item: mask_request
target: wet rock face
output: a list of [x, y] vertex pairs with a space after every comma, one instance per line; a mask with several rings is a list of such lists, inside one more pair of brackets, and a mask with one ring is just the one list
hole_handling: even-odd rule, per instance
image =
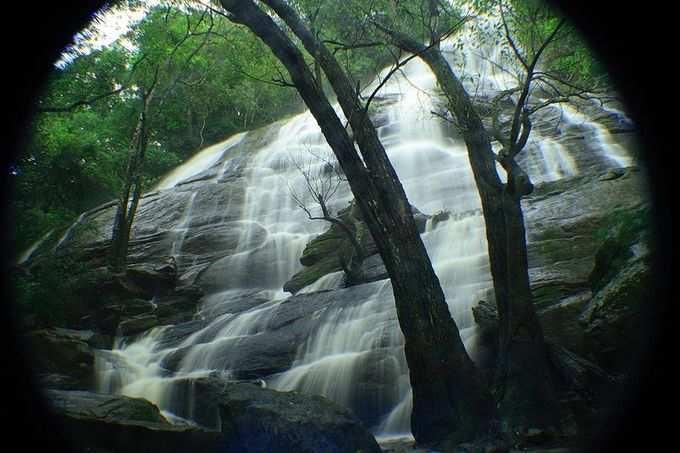
[[[330, 307], [343, 307], [350, 308], [361, 303], [373, 293], [374, 289], [366, 285], [361, 285], [350, 288], [293, 296], [276, 305], [264, 299], [258, 299], [257, 293], [236, 295], [231, 300], [223, 300], [218, 311], [210, 311], [209, 307], [204, 308], [209, 318], [232, 314], [247, 314], [271, 306], [271, 313], [267, 315], [266, 327], [254, 334], [223, 341], [212, 353], [212, 362], [216, 369], [228, 369], [234, 379], [252, 379], [265, 378], [290, 369], [299, 349], [320, 324], [322, 314]], [[158, 341], [158, 349], [175, 348], [191, 334], [207, 326], [207, 321], [195, 320], [172, 326], [164, 330]], [[182, 367], [183, 361], [191, 351], [191, 347], [180, 347], [167, 354], [160, 363], [162, 367], [171, 371], [177, 371]], [[224, 327], [226, 323], [218, 323], [202, 333], [207, 342]], [[371, 375], [365, 380], [370, 383]]]
[[[619, 373], [625, 372], [631, 366], [631, 357], [637, 352], [645, 337], [651, 334], [657, 328], [646, 324], [647, 313], [650, 309], [649, 289], [653, 287], [653, 272], [646, 235], [632, 235], [627, 238], [618, 231], [614, 231], [599, 251], [597, 263], [591, 275], [594, 297], [579, 318], [584, 334], [585, 347], [592, 357], [609, 369]], [[612, 240], [618, 243], [619, 253], [611, 253]], [[608, 270], [603, 278], [603, 266]]]
[[643, 176], [638, 168], [629, 168], [618, 178], [601, 180], [602, 173], [592, 173], [548, 183], [537, 185], [534, 193], [522, 202], [526, 221], [528, 254], [530, 275], [535, 304], [541, 309], [558, 303], [569, 297], [592, 290], [589, 279], [594, 264], [595, 254], [604, 242], [610, 228], [616, 225], [618, 218], [633, 217], [647, 207], [649, 202], [645, 194]]
[[[623, 373], [630, 364], [630, 357], [644, 333], [643, 319], [645, 295], [651, 287], [652, 272], [649, 247], [649, 204], [642, 189], [642, 176], [636, 168], [618, 170], [613, 178], [610, 172], [592, 174], [541, 185], [524, 203], [527, 222], [529, 263], [532, 289], [546, 340], [594, 361], [611, 373]], [[496, 311], [493, 303], [485, 302], [477, 305], [473, 311], [484, 340], [491, 345], [495, 340]]]
[[362, 451], [368, 453], [377, 453], [381, 451], [374, 438], [349, 411], [322, 397], [305, 395], [295, 392], [279, 392], [251, 384], [227, 382], [214, 378], [205, 378], [178, 384], [190, 387], [194, 396], [195, 418], [201, 425], [217, 427], [224, 435], [225, 452], [242, 453], [273, 451], [347, 453]]
[[[142, 199], [130, 246], [130, 271], [125, 278], [107, 277], [116, 300], [100, 301], [79, 326], [130, 337], [141, 336], [155, 326], [165, 326], [153, 331], [154, 354], [163, 355], [158, 364], [164, 376], [180, 377], [190, 369], [195, 356], [211, 356], [207, 368], [226, 372], [234, 379], [264, 379], [273, 386], [276, 377], [300, 365], [301, 356], [324, 322], [335, 327], [339, 322], [322, 318], [339, 306], [351, 310], [369, 301], [375, 292], [370, 283], [389, 278], [372, 239], [356, 210], [344, 210], [345, 218], [364, 251], [361, 262], [333, 288], [302, 295], [300, 290], [343, 268], [353, 247], [337, 228], [308, 226], [303, 213], [285, 218], [285, 224], [267, 221], [290, 200], [287, 192], [271, 190], [283, 164], [272, 165], [265, 158], [278, 150], [269, 146], [280, 125], [249, 134], [231, 153], [230, 160], [218, 159], [213, 166], [169, 189], [150, 193]], [[534, 193], [524, 201], [527, 226], [532, 289], [548, 341], [586, 355], [591, 348], [604, 352], [597, 359], [615, 365], [620, 350], [616, 338], [635, 328], [627, 311], [638, 294], [629, 284], [645, 270], [614, 280], [621, 272], [609, 273], [612, 263], [627, 262], [630, 256], [625, 246], [599, 253], [616, 215], [632, 215], [644, 205], [639, 172], [634, 169], [607, 171], [606, 159], [594, 152], [594, 142], [575, 131], [553, 131], [546, 127], [548, 120], [535, 121], [535, 132], [568, 147], [579, 175], [547, 183], [537, 180]], [[245, 400], [259, 398], [252, 390], [235, 389], [228, 397], [208, 388], [201, 405], [211, 408], [218, 396], [238, 408], [238, 415], [220, 407], [229, 432], [239, 432], [239, 451], [275, 451], [279, 449], [335, 451], [335, 437], [311, 420], [314, 433], [308, 445], [291, 426], [298, 412], [283, 415], [284, 423], [269, 416], [279, 403], [272, 401], [266, 409], [249, 405]], [[351, 376], [352, 396], [346, 402], [367, 425], [376, 427], [391, 406], [378, 399], [391, 392], [394, 400], [405, 390], [389, 387], [406, 365], [395, 358], [401, 353], [401, 344], [378, 338], [368, 351], [361, 349], [361, 360]], [[115, 206], [109, 204], [86, 213], [62, 240], [56, 233], [47, 248], [57, 245], [58, 253], [80, 250], [96, 257], [102, 266]], [[455, 177], [454, 191], [440, 189], [448, 204], [462, 210], [450, 213], [428, 205], [429, 215], [413, 210], [419, 232], [440, 233], [466, 216], [480, 216], [476, 197], [460, 196], [471, 188]], [[495, 313], [480, 306], [476, 313], [489, 354], [493, 355], [493, 326]], [[385, 325], [385, 332], [400, 333], [395, 315], [371, 319], [356, 338]], [[257, 329], [229, 331], [227, 322], [241, 317], [247, 324], [256, 319], [262, 324]], [[83, 388], [77, 383], [63, 382], [61, 371], [46, 375], [56, 388]], [[522, 164], [534, 168], [546, 165], [541, 153], [528, 153]], [[464, 272], [488, 266], [482, 252]], [[175, 402], [179, 404], [194, 395], [180, 386]], [[271, 270], [283, 261], [294, 263], [276, 276]], [[477, 233], [467, 226], [459, 238], [465, 242]], [[311, 412], [322, 409], [302, 401], [290, 400]], [[281, 288], [296, 295], [272, 304], [272, 297], [281, 299]], [[286, 433], [281, 440], [269, 436], [274, 429]], [[249, 177], [270, 178], [260, 186]], [[217, 417], [199, 414], [207, 425]], [[456, 272], [447, 267], [445, 278], [454, 278]], [[437, 159], [451, 167], [443, 151]], [[333, 210], [347, 205], [343, 198]], [[265, 206], [255, 215], [244, 215], [259, 208]], [[367, 320], [376, 312], [362, 314]]]

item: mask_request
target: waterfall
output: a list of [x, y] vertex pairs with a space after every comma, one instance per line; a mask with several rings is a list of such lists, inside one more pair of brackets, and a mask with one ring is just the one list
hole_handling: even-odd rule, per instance
[[[120, 342], [114, 350], [97, 356], [101, 390], [148, 398], [168, 413], [191, 418], [190, 406], [178, 414], [181, 405], [174, 401], [173, 383], [179, 379], [216, 373], [229, 377], [242, 347], [264, 336], [272, 327], [272, 322], [291, 300], [281, 287], [301, 266], [299, 259], [307, 243], [328, 228], [328, 223], [309, 220], [290, 196], [292, 190], [313, 207], [313, 202], [295, 162], [310, 166], [325, 165], [313, 156], [326, 155], [330, 151], [313, 117], [308, 111], [284, 121], [268, 132], [260, 147], [251, 149], [245, 161], [235, 154], [251, 137], [243, 133], [208, 148], [165, 178], [156, 188], [162, 193], [181, 193], [185, 201], [183, 214], [172, 228], [168, 254], [181, 258], [195, 231], [207, 221], [195, 216], [196, 206], [210, 203], [203, 199], [207, 184], [219, 189], [237, 165], [245, 186], [243, 206], [234, 212], [215, 213], [213, 217], [233, 235], [236, 245], [233, 252], [190, 274], [206, 291], [198, 316], [204, 323], [175, 344], [163, 340], [166, 328], [158, 328], [128, 343]], [[451, 124], [431, 112], [436, 111], [439, 94], [434, 76], [422, 61], [414, 59], [384, 85], [375, 100], [378, 134], [413, 206], [427, 214], [442, 213], [441, 221], [428, 220], [422, 238], [445, 293], [449, 309], [460, 330], [463, 341], [473, 359], [478, 359], [477, 332], [470, 308], [487, 297], [492, 287], [484, 221], [464, 142]], [[301, 297], [328, 294], [326, 302], [315, 309], [310, 330], [298, 346], [289, 369], [262, 376], [268, 386], [281, 390], [294, 390], [323, 395], [351, 409], [379, 436], [408, 435], [410, 429], [411, 391], [393, 297], [388, 279], [343, 289], [343, 272], [332, 272], [300, 291]], [[544, 182], [578, 174], [579, 168], [569, 141], [563, 139], [559, 131], [549, 128], [557, 114], [562, 117], [561, 129], [576, 129], [590, 138], [589, 147], [598, 150], [605, 166], [622, 166], [632, 162], [623, 148], [614, 143], [604, 127], [570, 106], [555, 106], [538, 115], [522, 161], [535, 183]], [[493, 59], [502, 57], [498, 48], [488, 48], [487, 57], [469, 52], [461, 62], [447, 42], [447, 56], [453, 64], [470, 69], [477, 75], [464, 81], [470, 91], [488, 97], [512, 83], [512, 75], [494, 70]], [[345, 183], [328, 205], [332, 212], [340, 211], [352, 198]], [[463, 32], [461, 39], [470, 43], [474, 35]], [[177, 358], [173, 373], [166, 364]]]

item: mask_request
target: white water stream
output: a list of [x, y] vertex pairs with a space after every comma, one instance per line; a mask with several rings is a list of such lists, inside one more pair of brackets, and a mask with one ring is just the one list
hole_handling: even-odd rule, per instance
[[[313, 117], [307, 112], [294, 117], [281, 126], [276, 137], [261, 149], [254, 149], [245, 171], [247, 186], [244, 208], [234, 228], [238, 229], [237, 251], [222, 260], [221, 288], [206, 295], [200, 315], [211, 322], [175, 347], [164, 349], [157, 342], [164, 328], [155, 329], [130, 344], [120, 343], [114, 351], [100, 356], [100, 390], [145, 397], [167, 410], [173, 380], [217, 371], [229, 375], [231, 360], [225, 349], [238, 348], [241, 341], [265, 333], [270, 319], [288, 295], [281, 287], [301, 266], [298, 261], [307, 242], [327, 228], [327, 223], [308, 220], [290, 196], [291, 187], [298, 194], [305, 194], [305, 180], [291, 162], [310, 160], [310, 165], [325, 165], [312, 156], [329, 150]], [[430, 220], [422, 237], [447, 298], [448, 304], [469, 353], [476, 358], [476, 331], [470, 307], [484, 298], [491, 287], [483, 218], [464, 143], [443, 120], [434, 116], [436, 92], [435, 76], [416, 58], [384, 86], [379, 97], [396, 100], [379, 108], [384, 117], [378, 132], [408, 196], [410, 203], [426, 214], [449, 210], [449, 219], [434, 226]], [[367, 372], [374, 385], [371, 391], [371, 429], [380, 436], [408, 434], [411, 399], [408, 371], [401, 347], [403, 339], [398, 328], [389, 280], [368, 283], [366, 298], [354, 304], [331, 303], [316, 314], [320, 322], [301, 345], [290, 371], [266, 377], [268, 387], [324, 395], [363, 414], [366, 392], [357, 397], [359, 387], [366, 386]], [[548, 181], [577, 174], [578, 168], [567, 147], [535, 130], [526, 151], [528, 170], [535, 182]], [[168, 176], [157, 188], [166, 190], [224, 160], [223, 169], [229, 164], [228, 150], [244, 139], [242, 134], [206, 149]], [[605, 129], [571, 107], [564, 108], [564, 122], [590, 132], [594, 143], [615, 167], [631, 163], [624, 149], [612, 142]], [[487, 59], [468, 53], [463, 63], [452, 59], [480, 76], [466, 81], [472, 91], [489, 94], [507, 87], [513, 79], [505, 73], [498, 73]], [[169, 254], [178, 257], [191, 222], [193, 204], [198, 201], [194, 192], [187, 201], [184, 217], [175, 231]], [[254, 291], [270, 301], [239, 312], [230, 312], [228, 303], [245, 291]], [[299, 292], [306, 293], [340, 287], [343, 273], [331, 273]], [[159, 365], [163, 358], [181, 349], [188, 350], [173, 376]], [[343, 186], [329, 206], [334, 213], [348, 204], [352, 194]], [[464, 33], [462, 39], [473, 39]]]

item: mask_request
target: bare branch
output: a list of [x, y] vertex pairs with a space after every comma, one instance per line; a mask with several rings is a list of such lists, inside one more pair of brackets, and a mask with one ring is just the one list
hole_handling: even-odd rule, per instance
[[334, 56], [338, 51], [347, 51], [365, 48], [369, 48], [383, 46], [386, 44], [383, 42], [360, 42], [352, 44], [339, 42], [334, 40], [323, 40], [322, 43], [327, 44], [334, 46], [333, 52]]
[[530, 66], [532, 75], [540, 58], [542, 54], [549, 45], [553, 42], [561, 28], [563, 27], [566, 22], [566, 19], [562, 19], [555, 27], [552, 32], [547, 39], [543, 42], [541, 46], [534, 56], [533, 60]]
[[516, 45], [511, 35], [506, 19], [502, 1], [499, 4], [500, 13], [501, 17], [506, 39], [510, 45], [512, 50], [516, 57], [521, 63], [528, 72], [529, 70], [529, 66]]
[[377, 94], [392, 76], [402, 67], [410, 61], [418, 56], [417, 54], [413, 54], [408, 57], [402, 60], [397, 62], [390, 70], [387, 74], [380, 82], [367, 99], [366, 103], [364, 106], [364, 111], [367, 112], [373, 99], [374, 99]]
[[122, 92], [128, 88], [127, 86], [123, 86], [119, 88], [106, 93], [101, 94], [90, 98], [77, 101], [67, 106], [63, 107], [46, 107], [38, 108], [37, 111], [41, 113], [60, 113], [71, 112], [82, 106], [91, 105], [102, 99], [115, 95]]

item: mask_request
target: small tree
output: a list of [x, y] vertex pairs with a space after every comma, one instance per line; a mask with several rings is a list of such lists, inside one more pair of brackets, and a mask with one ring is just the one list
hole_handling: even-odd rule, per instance
[[141, 98], [142, 108], [139, 114], [128, 155], [128, 159], [124, 176], [123, 189], [118, 200], [112, 231], [110, 258], [110, 264], [113, 270], [117, 272], [123, 271], [125, 267], [131, 230], [144, 186], [143, 166], [145, 161], [148, 139], [148, 122], [149, 110], [154, 94], [157, 82], [156, 77], [148, 90], [143, 91]]
[[[205, 9], [196, 21], [192, 22], [190, 15], [186, 15], [186, 24], [185, 29], [179, 39], [170, 37], [177, 42], [165, 56], [148, 63], [148, 74], [143, 74], [139, 80], [137, 90], [140, 98], [141, 108], [130, 146], [123, 182], [123, 188], [118, 202], [112, 230], [112, 240], [110, 256], [110, 263], [114, 271], [120, 272], [125, 269], [131, 232], [136, 213], [144, 187], [143, 169], [146, 156], [152, 105], [160, 107], [173, 88], [182, 78], [192, 60], [206, 43], [214, 25], [209, 9]], [[202, 37], [198, 46], [184, 55], [179, 50], [194, 36]], [[165, 17], [166, 21], [172, 10], [168, 7]], [[208, 23], [207, 30], [202, 29], [203, 23]], [[145, 54], [139, 61], [146, 59]], [[160, 91], [160, 96], [156, 95]]]
[[341, 256], [341, 266], [348, 276], [352, 276], [364, 257], [364, 252], [355, 234], [354, 227], [350, 225], [338, 215], [333, 215], [328, 206], [338, 191], [347, 181], [337, 161], [332, 153], [323, 151], [319, 152], [313, 150], [311, 146], [307, 146], [307, 152], [312, 159], [301, 159], [291, 155], [289, 159], [291, 163], [303, 177], [306, 193], [311, 196], [312, 202], [320, 207], [321, 215], [311, 213], [313, 208], [309, 206], [309, 196], [299, 193], [294, 187], [289, 184], [289, 189], [292, 198], [297, 206], [304, 211], [310, 220], [324, 220], [339, 228], [352, 245], [354, 252], [347, 263]]

